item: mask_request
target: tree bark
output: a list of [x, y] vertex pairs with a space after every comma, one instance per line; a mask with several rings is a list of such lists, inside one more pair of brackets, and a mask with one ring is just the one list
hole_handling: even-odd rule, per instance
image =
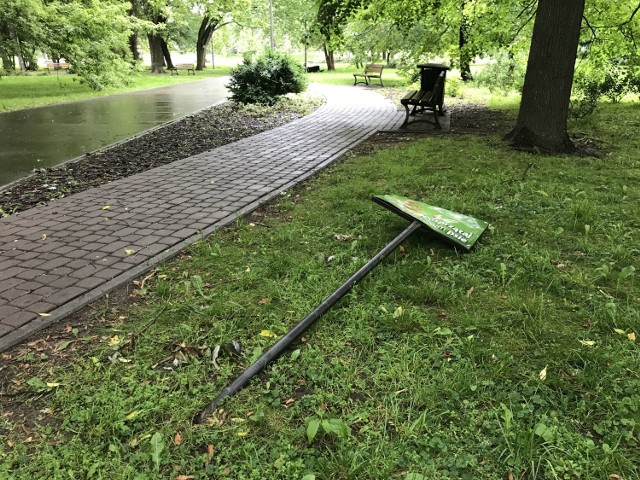
[[470, 26], [466, 15], [464, 12], [466, 1], [463, 0], [461, 10], [461, 21], [459, 29], [459, 53], [460, 71], [461, 79], [465, 82], [473, 80], [473, 78], [470, 67], [472, 56], [469, 50], [468, 42]]
[[196, 47], [196, 70], [203, 70], [206, 62], [206, 47], [210, 40], [220, 21], [209, 17], [205, 16], [202, 20], [198, 33]]
[[550, 153], [573, 152], [575, 148], [567, 133], [567, 119], [582, 17], [586, 0], [539, 0], [533, 32], [521, 102], [517, 121], [513, 130], [507, 134], [506, 138], [511, 140], [514, 146], [527, 149], [537, 149]]
[[161, 43], [161, 39], [158, 35], [148, 34], [148, 38], [151, 58], [151, 69], [152, 73], [165, 73], [164, 68], [164, 57]]
[[170, 52], [166, 41], [162, 38], [160, 38], [160, 44], [164, 60], [166, 67], [170, 69], [173, 68], [173, 65]]
[[[129, 46], [133, 60], [137, 61], [141, 59], [140, 53], [138, 49], [138, 33], [134, 31], [129, 37]], [[130, 0], [131, 7], [128, 12], [130, 16], [134, 17], [138, 17], [137, 0]]]
[[326, 42], [323, 44], [323, 48], [328, 71], [334, 71], [335, 69], [334, 52], [335, 51], [328, 49]]

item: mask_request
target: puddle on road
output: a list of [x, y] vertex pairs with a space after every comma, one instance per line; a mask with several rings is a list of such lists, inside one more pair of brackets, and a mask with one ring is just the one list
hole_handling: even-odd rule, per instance
[[198, 81], [150, 90], [129, 93], [11, 112], [0, 113], [0, 185], [4, 185], [28, 175], [33, 169], [54, 166], [76, 157], [130, 137], [148, 129], [176, 119], [219, 102], [227, 98], [228, 92], [224, 86], [228, 81], [228, 77], [215, 77]]

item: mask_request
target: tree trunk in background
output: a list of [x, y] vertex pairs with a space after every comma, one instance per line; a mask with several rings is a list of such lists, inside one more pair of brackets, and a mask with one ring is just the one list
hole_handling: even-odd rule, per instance
[[15, 70], [15, 57], [3, 54], [2, 57], [2, 61], [3, 69], [9, 71]]
[[140, 53], [138, 49], [138, 35], [139, 34], [135, 33], [129, 36], [129, 45], [133, 60], [136, 61], [141, 59], [141, 57]]
[[163, 38], [160, 38], [160, 43], [163, 56], [166, 67], [170, 69], [173, 68], [173, 65], [170, 52], [168, 48], [168, 46], [166, 42]]
[[511, 140], [514, 146], [527, 149], [539, 149], [546, 152], [558, 153], [575, 151], [575, 147], [569, 138], [567, 132], [567, 118], [581, 24], [586, 0], [539, 0], [533, 32], [518, 118], [514, 129], [505, 136]]
[[151, 59], [151, 69], [152, 73], [165, 73], [164, 68], [164, 57], [161, 43], [161, 39], [158, 35], [148, 34], [149, 47], [150, 51]]
[[464, 9], [466, 1], [463, 1], [461, 8], [461, 21], [459, 29], [459, 53], [460, 71], [461, 79], [465, 82], [473, 80], [470, 68], [470, 64], [472, 56], [469, 50], [468, 42], [470, 26], [466, 15]]
[[[129, 46], [133, 60], [137, 61], [141, 59], [140, 53], [138, 49], [138, 32], [133, 32], [129, 37]], [[136, 0], [130, 0], [131, 7], [128, 12], [130, 16], [134, 17], [138, 17], [137, 4]]]
[[203, 70], [206, 62], [206, 49], [207, 45], [211, 39], [213, 33], [216, 29], [219, 23], [219, 19], [213, 19], [209, 17], [204, 17], [201, 23], [198, 33], [196, 47], [196, 70]]
[[334, 51], [327, 48], [327, 44], [325, 43], [324, 42], [323, 47], [324, 53], [328, 71], [334, 71], [335, 69], [334, 55]]

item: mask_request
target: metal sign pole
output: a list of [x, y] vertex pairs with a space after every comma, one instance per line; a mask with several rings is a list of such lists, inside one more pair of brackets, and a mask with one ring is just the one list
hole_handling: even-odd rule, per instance
[[243, 388], [250, 380], [254, 376], [264, 369], [269, 363], [276, 359], [318, 319], [348, 292], [363, 278], [416, 230], [424, 225], [415, 219], [406, 229], [372, 258], [341, 286], [285, 335], [255, 362], [250, 366], [235, 380], [225, 388], [221, 392], [195, 419], [195, 423], [204, 423], [209, 416], [213, 414], [215, 410], [224, 399], [233, 395]]

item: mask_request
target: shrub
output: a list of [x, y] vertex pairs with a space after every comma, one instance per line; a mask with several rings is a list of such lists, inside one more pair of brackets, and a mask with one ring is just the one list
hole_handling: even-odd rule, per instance
[[294, 62], [289, 56], [270, 51], [254, 61], [249, 58], [245, 58], [243, 63], [232, 71], [230, 84], [226, 86], [232, 93], [232, 99], [243, 104], [252, 103], [267, 105], [274, 105], [279, 97], [288, 93], [300, 93], [306, 88], [307, 80], [302, 67]]
[[488, 88], [492, 92], [500, 92], [504, 93], [513, 90], [521, 93], [524, 83], [524, 79], [526, 67], [526, 63], [525, 59], [506, 52], [498, 52], [492, 60], [479, 73], [475, 75], [475, 83], [479, 86]]
[[603, 74], [598, 75], [598, 71], [592, 68], [585, 71], [576, 72], [573, 89], [573, 95], [570, 107], [570, 113], [573, 117], [580, 118], [592, 113], [595, 109], [599, 100], [603, 96], [607, 97], [612, 103], [619, 103], [624, 96], [635, 91], [640, 92], [640, 77], [637, 73], [635, 67], [617, 63], [611, 63]]

